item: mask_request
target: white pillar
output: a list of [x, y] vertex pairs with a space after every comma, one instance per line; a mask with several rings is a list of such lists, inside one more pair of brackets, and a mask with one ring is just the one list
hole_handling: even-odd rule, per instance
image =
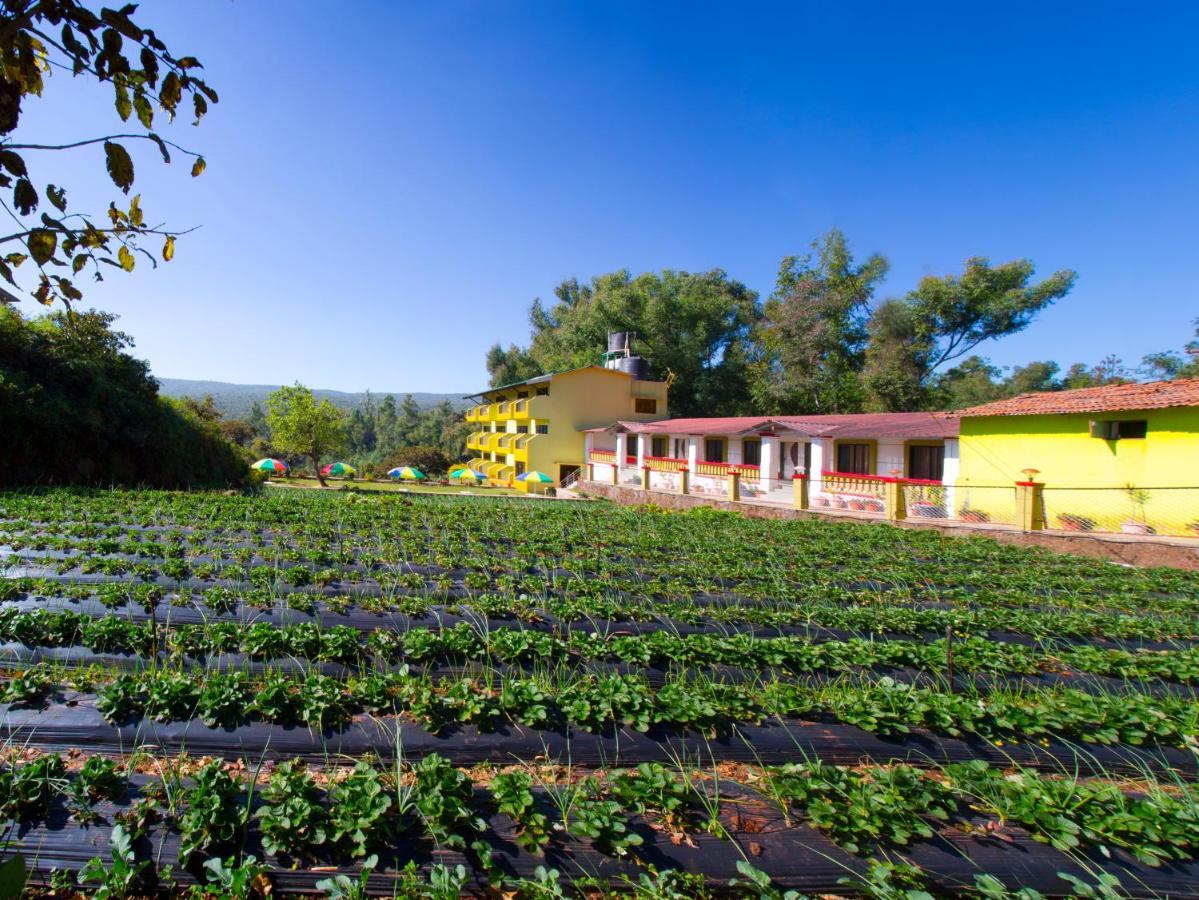
[[760, 460], [760, 477], [763, 481], [763, 486], [769, 489], [768, 482], [778, 478], [778, 461], [781, 448], [779, 439], [775, 437], [762, 437]]
[[958, 438], [946, 438], [944, 444], [944, 456], [942, 482], [945, 486], [944, 495], [944, 502], [947, 516], [954, 517], [956, 508], [955, 500], [957, 482], [960, 475], [960, 450]]
[[589, 462], [594, 443], [594, 435], [590, 432], [585, 432], [584, 437], [584, 466]]
[[696, 468], [699, 457], [699, 443], [702, 438], [695, 436], [689, 436], [687, 439], [687, 466], [693, 477], [696, 472]]
[[816, 438], [811, 441], [811, 457], [810, 470], [808, 474], [810, 490], [813, 494], [822, 490], [822, 472], [834, 464], [833, 443], [832, 438]]
[[651, 438], [647, 435], [643, 433], [637, 436], [637, 466], [639, 471], [644, 467], [646, 455], [652, 455], [646, 453], [646, 444]]
[[616, 445], [614, 465], [619, 469], [623, 468], [626, 464], [627, 436], [624, 432], [619, 432], [616, 436]]

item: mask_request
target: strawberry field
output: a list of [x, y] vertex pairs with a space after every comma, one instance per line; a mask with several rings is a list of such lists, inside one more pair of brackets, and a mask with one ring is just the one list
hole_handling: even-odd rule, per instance
[[683, 513], [575, 502], [287, 491], [248, 496], [190, 493], [49, 491], [0, 494], [0, 811], [6, 825], [0, 859], [20, 858], [45, 894], [244, 896], [285, 895], [545, 898], [615, 893], [654, 897], [849, 895], [882, 897], [1195, 896], [1199, 870], [1199, 574], [1145, 569], [888, 526], [757, 520], [705, 509]]

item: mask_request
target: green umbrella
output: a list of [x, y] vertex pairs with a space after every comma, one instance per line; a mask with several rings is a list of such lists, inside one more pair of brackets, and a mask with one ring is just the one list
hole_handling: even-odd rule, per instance
[[517, 480], [527, 482], [525, 483], [548, 484], [553, 483], [553, 479], [545, 473], [535, 470], [531, 470], [517, 477]]
[[337, 462], [321, 468], [321, 474], [328, 476], [351, 476], [355, 474], [356, 470], [352, 467], [342, 462]]
[[288, 470], [288, 465], [279, 459], [265, 458], [254, 463], [250, 468], [267, 472], [286, 473]]
[[487, 476], [468, 468], [464, 468], [453, 473], [450, 477], [456, 479], [464, 481], [473, 481], [484, 480]]

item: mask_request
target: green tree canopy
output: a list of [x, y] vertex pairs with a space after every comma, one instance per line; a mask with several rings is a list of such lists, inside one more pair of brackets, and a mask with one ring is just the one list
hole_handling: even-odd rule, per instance
[[70, 328], [64, 311], [26, 320], [16, 309], [0, 304], [0, 435], [4, 436], [0, 459], [0, 484], [65, 483], [140, 485], [175, 488], [240, 485], [247, 473], [245, 460], [223, 439], [218, 422], [196, 412], [204, 406], [162, 398], [145, 362], [125, 352], [133, 344], [127, 335], [113, 329], [114, 316], [89, 310], [75, 312]]
[[649, 359], [652, 376], [660, 379], [674, 375], [669, 401], [671, 413], [678, 416], [747, 413], [746, 379], [749, 332], [757, 313], [756, 294], [720, 270], [692, 273], [668, 270], [634, 277], [626, 269], [581, 283], [571, 278], [556, 289], [557, 302], [548, 308], [536, 299], [531, 308], [532, 341], [528, 348], [493, 346], [486, 360], [493, 385], [596, 363], [605, 349], [608, 332], [621, 331], [636, 333], [635, 352]]
[[[12, 188], [11, 200], [0, 200], [10, 218], [20, 224], [15, 232], [0, 237], [10, 251], [0, 257], [0, 276], [17, 287], [14, 270], [31, 259], [38, 275], [31, 294], [44, 305], [60, 300], [68, 307], [83, 297], [75, 279], [85, 271], [101, 281], [104, 266], [132, 272], [139, 254], [156, 265], [156, 254], [143, 246], [151, 235], [162, 241], [158, 254], [168, 262], [173, 256], [178, 230], [150, 224], [136, 194], [126, 203], [114, 201], [102, 215], [68, 212], [67, 187], [50, 183], [38, 190], [31, 160], [46, 151], [103, 151], [104, 165], [113, 184], [127, 196], [135, 181], [133, 158], [125, 144], [144, 141], [169, 164], [173, 150], [192, 158], [191, 174], [196, 177], [206, 168], [203, 157], [159, 136], [155, 122], [170, 121], [188, 105], [197, 125], [218, 95], [196, 74], [201, 65], [193, 56], [175, 56], [153, 30], [134, 22], [135, 4], [95, 12], [78, 0], [6, 0], [0, 7], [0, 188]], [[56, 73], [65, 83], [82, 76], [111, 86], [116, 114], [127, 130], [105, 135], [84, 135], [66, 144], [49, 144], [17, 138], [24, 101], [43, 95]]]
[[860, 411], [865, 397], [859, 376], [863, 365], [871, 297], [890, 267], [886, 259], [877, 253], [856, 265], [843, 232], [834, 229], [812, 245], [814, 253], [803, 257], [789, 256], [782, 261], [774, 292], [765, 304], [761, 321], [754, 333], [757, 355], [753, 368], [752, 391], [756, 411], [769, 414], [840, 413]]
[[872, 316], [863, 379], [873, 407], [893, 411], [913, 410], [927, 407], [934, 374], [940, 367], [967, 354], [983, 342], [1024, 330], [1039, 312], [1071, 290], [1077, 274], [1065, 269], [1042, 281], [1033, 283], [1034, 266], [1028, 259], [1016, 260], [992, 266], [986, 258], [976, 257], [966, 261], [964, 274], [926, 277], [903, 299], [882, 304]]
[[345, 414], [327, 399], [317, 402], [309, 388], [297, 383], [277, 390], [267, 396], [267, 419], [271, 432], [271, 442], [283, 453], [290, 456], [307, 456], [313, 464], [318, 480], [322, 486], [326, 485], [321, 469], [321, 459], [341, 449], [347, 441]]

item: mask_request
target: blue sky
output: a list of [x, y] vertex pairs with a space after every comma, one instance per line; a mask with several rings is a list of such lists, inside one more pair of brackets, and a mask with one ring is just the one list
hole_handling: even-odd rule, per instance
[[[1043, 275], [1067, 266], [1080, 272], [1076, 289], [1023, 333], [982, 349], [1001, 366], [1041, 359], [1094, 362], [1110, 352], [1135, 362], [1145, 352], [1182, 346], [1199, 311], [1194, 274], [1199, 218], [1199, 7], [1186, 4], [1069, 3], [1001, 4], [790, 3], [773, 6], [689, 3], [316, 2], [151, 0], [138, 13], [177, 52], [198, 55], [222, 100], [198, 129], [183, 120], [163, 133], [206, 154], [209, 171], [193, 182], [184, 164], [162, 167], [151, 147], [138, 152], [138, 183], [149, 218], [201, 229], [179, 242], [175, 262], [93, 286], [90, 303], [117, 313], [157, 375], [261, 383], [293, 382], [343, 390], [474, 390], [484, 385], [486, 346], [528, 339], [527, 305], [567, 277], [630, 270], [722, 268], [766, 297], [783, 255], [800, 252], [831, 225], [845, 230], [858, 254], [882, 251], [893, 265], [881, 297], [901, 295], [925, 274], [956, 272], [969, 256], [1031, 257]], [[23, 117], [21, 139], [72, 139], [113, 130], [108, 95], [58, 75]], [[101, 210], [114, 195], [98, 149], [40, 163], [35, 173], [68, 185], [72, 207]]]

